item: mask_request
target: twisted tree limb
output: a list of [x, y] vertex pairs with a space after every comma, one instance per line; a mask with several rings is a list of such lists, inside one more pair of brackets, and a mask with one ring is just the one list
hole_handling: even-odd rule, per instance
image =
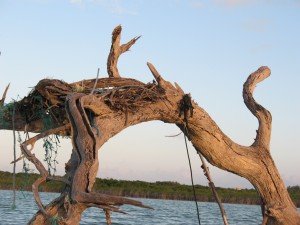
[[257, 135], [254, 144], [253, 142], [253, 146], [259, 146], [269, 151], [270, 149], [270, 142], [271, 132], [272, 118], [270, 112], [267, 110], [262, 106], [256, 102], [253, 96], [254, 89], [257, 84], [265, 79], [270, 76], [271, 72], [269, 68], [265, 66], [263, 66], [249, 76], [246, 82], [244, 83], [243, 94], [244, 101], [247, 107], [258, 120], [259, 122], [259, 127], [257, 131]]
[[[113, 30], [112, 45], [107, 64], [109, 78], [98, 79], [93, 96], [89, 95], [95, 83], [95, 79], [70, 84], [56, 80], [41, 80], [29, 96], [16, 103], [16, 113], [15, 118], [16, 130], [40, 133], [46, 130], [43, 121], [43, 115], [36, 115], [34, 112], [37, 107], [50, 115], [53, 120], [52, 127], [47, 130], [58, 129], [56, 134], [65, 135], [71, 135], [73, 147], [72, 154], [69, 161], [66, 165], [66, 174], [62, 180], [65, 184], [65, 188], [59, 197], [45, 207], [41, 203], [39, 197], [35, 197], [40, 210], [28, 224], [47, 224], [52, 217], [59, 218], [60, 224], [79, 224], [82, 212], [89, 207], [95, 207], [114, 212], [112, 211], [124, 213], [118, 207], [124, 204], [131, 204], [136, 206], [148, 208], [143, 203], [121, 197], [109, 196], [93, 192], [93, 187], [98, 170], [98, 151], [104, 143], [129, 126], [149, 121], [158, 120], [168, 123], [176, 124], [184, 133], [188, 132], [188, 137], [195, 148], [213, 165], [243, 177], [250, 181], [258, 192], [262, 200], [263, 211], [264, 221], [267, 225], [295, 225], [300, 224], [300, 215], [292, 201], [282, 180], [270, 153], [271, 114], [254, 100], [253, 95], [255, 85], [270, 75], [270, 70], [266, 67], [262, 67], [250, 75], [244, 85], [243, 97], [246, 105], [260, 123], [254, 143], [250, 146], [242, 146], [232, 141], [218, 126], [205, 110], [192, 101], [193, 117], [189, 118], [187, 127], [184, 119], [180, 118], [180, 102], [185, 94], [178, 84], [173, 85], [162, 77], [151, 63], [147, 64], [156, 82], [146, 84], [129, 78], [121, 78], [117, 68], [118, 57], [129, 49], [139, 37], [133, 39], [125, 45], [120, 45], [121, 26]], [[42, 176], [35, 184], [33, 189], [36, 194], [37, 187], [44, 182], [56, 179], [49, 176], [47, 171], [36, 157], [27, 148], [27, 144], [23, 143], [22, 150], [24, 154], [36, 167]], [[0, 122], [0, 129], [12, 129], [9, 105], [0, 109], [4, 120]], [[72, 126], [63, 131], [59, 128], [68, 124]]]

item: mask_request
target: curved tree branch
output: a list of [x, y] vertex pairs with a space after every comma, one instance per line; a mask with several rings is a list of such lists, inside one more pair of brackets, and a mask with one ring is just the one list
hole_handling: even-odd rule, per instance
[[[57, 134], [63, 133], [70, 129], [70, 124], [66, 124], [66, 125], [52, 129], [48, 130], [33, 137], [23, 143], [22, 145], [26, 146], [31, 145], [31, 148], [27, 150], [29, 151], [32, 151], [36, 142], [37, 141], [43, 138], [52, 134]], [[17, 159], [11, 162], [11, 164], [17, 162], [25, 157], [24, 154]]]
[[[201, 152], [208, 160], [212, 164], [246, 178], [254, 185], [259, 192], [263, 200], [264, 205], [271, 207], [273, 211], [269, 218], [270, 223], [276, 221], [276, 213], [282, 215], [285, 213], [294, 212], [295, 208], [285, 188], [269, 152], [261, 150], [262, 148], [251, 146], [249, 147], [238, 145], [225, 135], [205, 111], [193, 102], [194, 114], [192, 118], [189, 118], [189, 124], [188, 131], [190, 140], [197, 150]], [[156, 89], [157, 101], [145, 102], [128, 102], [125, 96], [133, 96], [134, 89], [129, 87], [125, 90], [123, 87], [122, 92], [133, 92], [127, 95], [121, 94], [118, 89], [113, 90], [107, 94], [105, 98], [93, 99], [83, 96], [84, 101], [82, 101], [83, 107], [92, 110], [96, 116], [94, 123], [102, 132], [101, 139], [108, 139], [128, 126], [147, 121], [154, 120], [161, 120], [165, 122], [177, 124], [183, 132], [185, 128], [185, 124], [179, 117], [179, 103], [182, 97], [181, 89], [177, 89], [168, 82], [166, 82], [152, 65], [148, 64], [150, 69], [158, 83]], [[111, 98], [118, 98], [118, 105], [109, 103], [112, 102]], [[117, 123], [122, 125], [109, 129], [111, 122], [115, 126]], [[130, 105], [135, 107], [130, 110], [125, 111]], [[127, 117], [127, 122], [120, 122], [125, 120]], [[110, 101], [105, 101], [108, 97]]]
[[98, 150], [99, 142], [101, 142], [101, 137], [102, 129], [100, 129], [100, 134], [98, 134], [94, 124], [93, 118], [89, 118], [88, 112], [85, 110], [89, 108], [84, 108], [83, 103], [85, 99], [92, 100], [96, 98], [90, 95], [74, 94], [68, 97], [66, 108], [72, 127], [73, 150], [75, 151], [79, 159], [79, 164], [73, 178], [73, 183], [71, 197], [74, 201], [81, 203], [90, 203], [96, 205], [101, 208], [103, 208], [102, 206], [109, 206], [127, 204], [131, 204], [137, 206], [149, 208], [141, 203], [140, 202], [124, 198], [105, 195], [91, 192], [92, 187], [95, 181], [98, 169]]
[[270, 112], [267, 110], [262, 106], [256, 102], [253, 96], [253, 94], [256, 84], [262, 81], [268, 77], [270, 76], [271, 72], [269, 68], [265, 66], [261, 67], [256, 71], [249, 76], [247, 80], [244, 84], [243, 93], [244, 102], [248, 108], [252, 113], [258, 119], [259, 123], [259, 127], [257, 131], [257, 135], [254, 144], [253, 142], [253, 146], [260, 146], [266, 149], [266, 150], [270, 150], [270, 140], [271, 132], [272, 118]]
[[39, 209], [45, 216], [49, 218], [50, 217], [51, 217], [46, 211], [41, 201], [39, 194], [38, 187], [42, 184], [46, 182], [46, 179], [43, 177], [39, 177], [32, 185], [32, 190], [35, 201]]

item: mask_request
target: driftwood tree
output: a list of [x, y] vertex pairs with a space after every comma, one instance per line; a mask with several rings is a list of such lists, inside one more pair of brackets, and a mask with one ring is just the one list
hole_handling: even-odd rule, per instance
[[[256, 138], [251, 146], [243, 146], [239, 145], [226, 136], [204, 109], [199, 106], [193, 101], [189, 102], [190, 97], [177, 84], [173, 85], [163, 79], [151, 63], [147, 63], [156, 81], [146, 84], [133, 79], [120, 77], [117, 67], [117, 62], [120, 55], [128, 50], [139, 37], [133, 39], [126, 44], [120, 45], [121, 26], [117, 26], [112, 33], [112, 44], [107, 63], [108, 78], [85, 80], [70, 84], [59, 80], [41, 80], [28, 96], [17, 102], [8, 104], [4, 104], [6, 89], [1, 100], [0, 128], [8, 130], [20, 130], [39, 134], [23, 143], [21, 149], [25, 157], [33, 163], [41, 176], [33, 185], [33, 192], [39, 210], [28, 224], [48, 224], [53, 217], [58, 218], [59, 224], [79, 224], [82, 212], [89, 207], [96, 207], [104, 209], [109, 224], [109, 216], [111, 211], [122, 212], [118, 206], [125, 204], [130, 204], [142, 207], [147, 207], [140, 202], [124, 198], [96, 193], [92, 191], [98, 169], [98, 151], [105, 142], [127, 127], [143, 122], [155, 120], [176, 124], [187, 136], [197, 151], [201, 153], [210, 163], [222, 169], [243, 177], [250, 181], [260, 195], [264, 224], [293, 225], [300, 224], [300, 215], [292, 201], [281, 178], [270, 153], [270, 139], [272, 118], [270, 112], [256, 102], [253, 96], [255, 86], [270, 75], [270, 69], [263, 66], [249, 76], [243, 87], [243, 96], [245, 104], [259, 122]], [[35, 142], [41, 138], [51, 134], [55, 134], [63, 136], [71, 136], [73, 147], [71, 157], [65, 167], [66, 174], [60, 179], [50, 175], [40, 161], [32, 152]], [[59, 181], [64, 183], [65, 187], [60, 196], [46, 206], [41, 205], [37, 186], [50, 181]]]

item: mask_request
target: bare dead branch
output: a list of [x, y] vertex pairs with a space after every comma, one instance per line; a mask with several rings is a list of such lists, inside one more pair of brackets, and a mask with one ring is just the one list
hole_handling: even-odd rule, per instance
[[130, 47], [142, 36], [137, 36], [139, 37], [136, 37], [132, 39], [127, 43], [126, 44], [122, 44], [120, 47], [121, 49], [121, 53], [126, 53], [124, 52], [129, 51]]
[[41, 184], [46, 182], [46, 179], [43, 177], [39, 177], [32, 185], [32, 189], [34, 198], [37, 205], [39, 209], [45, 216], [50, 217], [50, 215], [46, 212], [44, 207], [42, 203], [40, 198], [38, 188], [40, 184], [41, 186]]
[[[70, 128], [70, 124], [67, 124], [67, 125], [53, 129], [49, 130], [34, 137], [28, 140], [21, 144], [21, 150], [23, 154], [29, 161], [33, 163], [38, 171], [45, 181], [56, 181], [63, 182], [67, 184], [71, 184], [66, 179], [62, 178], [56, 178], [51, 176], [50, 177], [48, 172], [38, 158], [33, 154], [31, 152], [33, 149], [35, 142], [40, 139], [50, 134], [53, 134], [61, 131]], [[32, 146], [30, 150], [27, 149], [28, 144]], [[40, 180], [36, 182], [39, 183]]]
[[96, 79], [91, 92], [90, 95], [92, 95], [94, 93], [96, 86], [97, 85], [99, 76], [100, 68], [98, 68], [97, 73]]
[[181, 88], [180, 88], [178, 84], [174, 84], [177, 85], [179, 89], [175, 89], [175, 87], [169, 82], [164, 80], [163, 78], [156, 69], [150, 62], [147, 62], [147, 65], [155, 79], [160, 87], [162, 87], [165, 91], [169, 91], [172, 90], [172, 93], [176, 93], [177, 94], [179, 93], [183, 95], [184, 93]]
[[253, 146], [261, 146], [268, 150], [270, 149], [270, 141], [272, 121], [272, 117], [269, 111], [255, 101], [253, 94], [255, 88], [257, 84], [265, 79], [270, 76], [271, 72], [269, 68], [264, 66], [265, 67], [260, 67], [258, 70], [251, 74], [250, 75], [244, 84], [243, 89], [243, 96], [245, 104], [255, 117], [258, 119], [259, 123], [259, 127], [258, 129], [256, 138], [254, 144], [253, 142]]
[[90, 93], [92, 89], [94, 84], [96, 83], [95, 89], [105, 89], [101, 91], [107, 91], [110, 89], [109, 88], [125, 86], [132, 85], [143, 85], [145, 84], [137, 80], [129, 78], [118, 78], [112, 77], [110, 78], [99, 78], [97, 83], [96, 80], [97, 79], [83, 80], [78, 82], [72, 83], [70, 85], [74, 91], [84, 93]]
[[160, 86], [164, 85], [165, 81], [161, 76], [153, 65], [154, 64], [152, 64], [149, 62], [147, 62], [147, 65], [150, 70], [152, 73], [155, 79]]
[[6, 87], [4, 92], [2, 96], [2, 99], [0, 99], [0, 108], [3, 107], [5, 101], [6, 95], [10, 85], [10, 82]]
[[177, 90], [180, 94], [184, 95], [184, 92], [180, 86], [175, 82], [176, 83], [174, 83]]
[[22, 144], [21, 146], [21, 150], [22, 152], [28, 160], [34, 164], [36, 168], [39, 172], [42, 177], [46, 179], [47, 178], [49, 174], [48, 172], [38, 158], [34, 157], [36, 156], [30, 152], [27, 148], [27, 146]]
[[[249, 147], [239, 145], [226, 136], [205, 110], [192, 101], [193, 111], [193, 117], [188, 117], [188, 126], [184, 125], [183, 119], [179, 117], [180, 111], [180, 102], [184, 93], [178, 84], [173, 85], [169, 82], [164, 80], [152, 64], [147, 64], [155, 79], [158, 83], [147, 84], [131, 79], [122, 79], [117, 69], [117, 61], [119, 56], [130, 48], [139, 37], [133, 39], [125, 45], [120, 46], [121, 26], [117, 26], [112, 34], [112, 44], [107, 67], [110, 78], [77, 82], [70, 84], [57, 80], [42, 80], [29, 95], [16, 108], [16, 130], [25, 130], [29, 132], [42, 132], [45, 128], [42, 116], [35, 116], [38, 109], [42, 111], [49, 110], [56, 122], [52, 127], [61, 127], [69, 121], [71, 125], [73, 150], [71, 157], [65, 168], [67, 173], [62, 180], [50, 176], [39, 160], [27, 148], [30, 142], [21, 146], [23, 154], [35, 165], [42, 177], [35, 182], [34, 193], [38, 194], [37, 187], [44, 182], [55, 180], [67, 183], [67, 187], [58, 199], [44, 207], [46, 214], [60, 218], [59, 222], [64, 225], [71, 224], [79, 224], [83, 211], [88, 207], [96, 207], [111, 211], [121, 212], [117, 206], [124, 204], [131, 204], [142, 207], [146, 207], [142, 203], [120, 197], [102, 195], [91, 191], [98, 173], [98, 150], [104, 143], [127, 127], [144, 122], [155, 120], [175, 124], [184, 132], [188, 129], [189, 139], [196, 148], [201, 150], [201, 154], [213, 165], [246, 178], [251, 182], [259, 193], [263, 205], [281, 204], [285, 208], [270, 208], [269, 211], [267, 224], [281, 225], [288, 224], [299, 224], [300, 216], [289, 195], [269, 151], [265, 151], [269, 146], [271, 126], [271, 116], [268, 111], [254, 101], [253, 96], [255, 85], [267, 77], [270, 73], [268, 67], [263, 67], [249, 76], [248, 80], [245, 82], [243, 95], [245, 103], [249, 109], [259, 120], [259, 127], [256, 140], [253, 145]], [[3, 119], [6, 123], [0, 124], [1, 129], [12, 129], [10, 112], [8, 108], [2, 115]], [[48, 224], [49, 221], [43, 213], [39, 211], [29, 224]], [[39, 208], [43, 209], [42, 203], [36, 197]], [[33, 147], [36, 140], [32, 138], [31, 142]], [[94, 95], [88, 95], [93, 89]], [[71, 199], [64, 198], [67, 194]]]
[[121, 210], [117, 207], [105, 205], [90, 203], [86, 203], [88, 204], [84, 204], [89, 207], [93, 207], [100, 208], [104, 210], [108, 210], [110, 211], [119, 213], [124, 214], [129, 214], [126, 212]]
[[152, 207], [145, 205], [142, 202], [126, 198], [115, 196], [105, 195], [105, 194], [90, 192], [92, 193], [82, 192], [77, 192], [74, 197], [75, 200], [81, 203], [91, 203], [101, 205], [121, 205], [128, 204], [144, 208], [153, 209]]
[[119, 25], [113, 30], [112, 35], [112, 43], [110, 51], [107, 62], [107, 70], [109, 77], [121, 78], [120, 77], [120, 76], [117, 66], [118, 59], [122, 53], [123, 53], [129, 50], [130, 48], [140, 37], [136, 37], [131, 40], [127, 43], [120, 46], [120, 41], [122, 28], [121, 25]]
[[262, 225], [266, 225], [269, 217], [267, 217], [269, 216], [265, 214], [263, 218], [263, 220], [261, 224]]
[[209, 169], [205, 161], [205, 160], [201, 154], [199, 150], [200, 149], [196, 149], [196, 151], [199, 156], [202, 163], [201, 167], [203, 170], [204, 174], [207, 178], [208, 182], [209, 180], [209, 185], [213, 193], [215, 199], [218, 205], [223, 219], [224, 225], [228, 225], [228, 223], [225, 210], [224, 209], [220, 198], [219, 197], [218, 193], [216, 189], [213, 180], [212, 182], [212, 177], [211, 177]]
[[51, 181], [61, 182], [64, 183], [68, 185], [71, 185], [70, 181], [69, 181], [66, 179], [62, 177], [60, 178], [61, 177], [48, 176], [46, 180], [48, 181], [46, 182]]
[[[36, 142], [37, 141], [44, 137], [48, 136], [52, 134], [60, 134], [58, 133], [63, 132], [70, 129], [70, 125], [69, 123], [63, 126], [48, 130], [33, 137], [24, 142], [22, 145], [26, 146], [31, 145], [31, 148], [26, 150], [31, 151], [32, 151]], [[10, 164], [17, 162], [25, 157], [25, 155], [23, 155], [16, 159], [16, 160], [11, 162]]]
[[104, 210], [106, 217], [107, 225], [110, 225], [111, 223], [111, 218], [110, 214], [111, 214], [110, 210]]

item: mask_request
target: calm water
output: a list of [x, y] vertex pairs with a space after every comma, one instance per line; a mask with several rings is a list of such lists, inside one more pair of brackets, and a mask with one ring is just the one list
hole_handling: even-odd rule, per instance
[[[112, 213], [112, 224], [117, 225], [158, 225], [194, 225], [198, 224], [196, 213], [195, 203], [187, 201], [172, 201], [166, 200], [138, 199], [145, 204], [154, 208], [155, 210], [146, 209], [129, 206], [123, 206], [120, 208], [130, 214], [125, 215], [118, 213]], [[37, 209], [31, 192], [17, 192], [16, 210], [11, 208], [13, 195], [12, 191], [0, 191], [0, 225], [19, 225], [26, 224], [35, 213]], [[230, 225], [257, 225], [261, 223], [262, 219], [259, 206], [254, 206], [230, 204], [223, 204], [227, 214], [228, 221]], [[198, 202], [201, 222], [202, 225], [222, 225], [223, 223], [218, 207], [216, 203], [206, 203]], [[84, 213], [80, 225], [106, 225], [105, 217], [102, 210], [95, 208], [89, 208]], [[44, 206], [59, 194], [54, 193], [40, 193]]]

